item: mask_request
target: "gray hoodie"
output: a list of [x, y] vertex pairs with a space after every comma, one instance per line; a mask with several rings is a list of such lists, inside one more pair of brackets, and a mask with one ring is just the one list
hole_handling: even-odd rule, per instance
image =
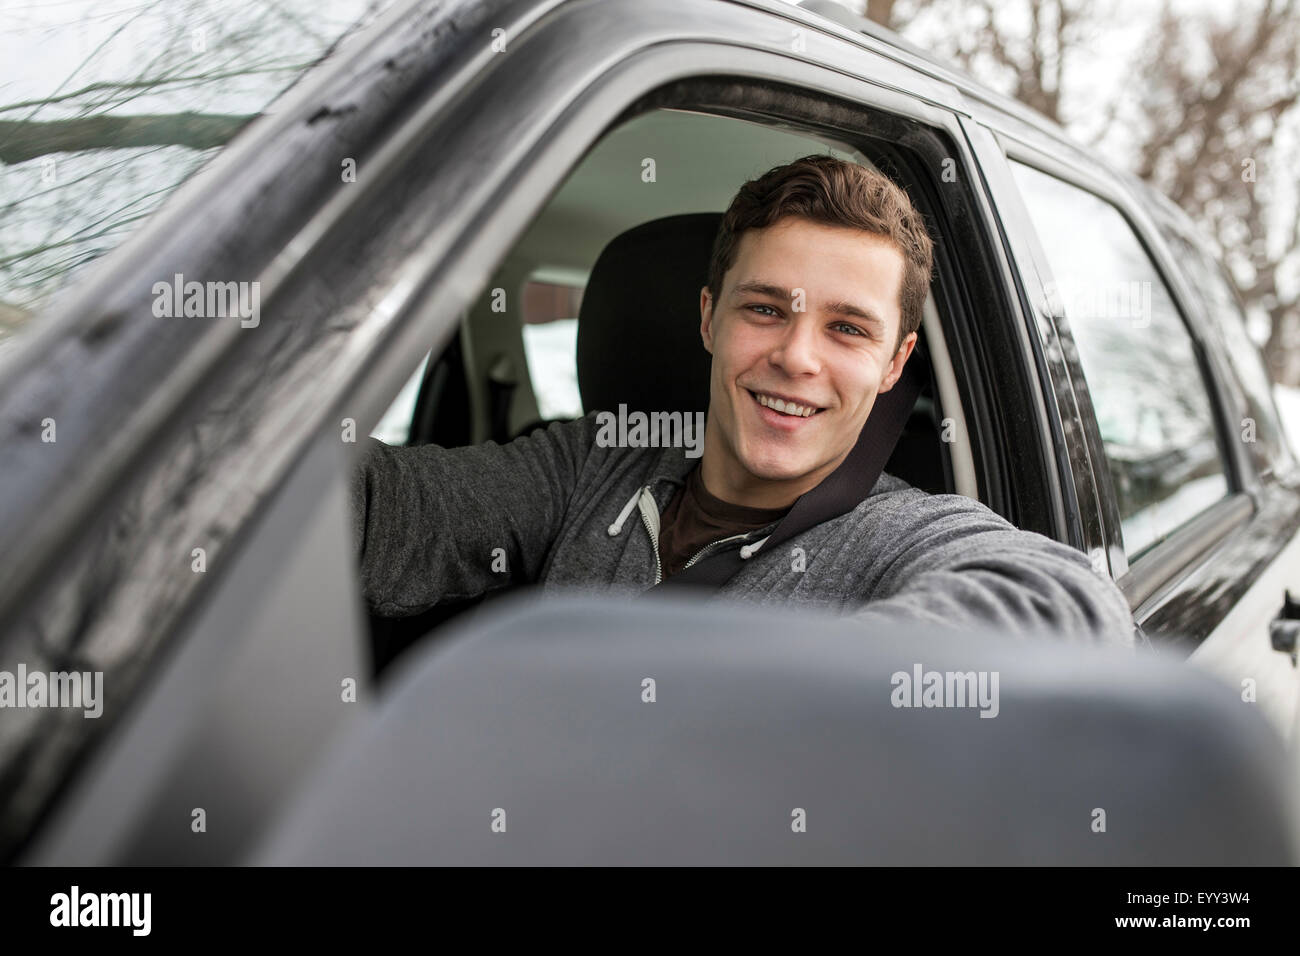
[[[374, 614], [399, 617], [514, 585], [538, 584], [548, 592], [575, 591], [637, 595], [659, 581], [658, 518], [699, 459], [687, 458], [683, 448], [602, 447], [594, 412], [572, 422], [556, 423], [504, 445], [392, 447], [370, 438], [352, 481], [352, 519], [359, 550], [363, 593]], [[1068, 639], [1132, 646], [1135, 628], [1125, 598], [1110, 578], [1097, 573], [1083, 553], [1039, 534], [1018, 529], [979, 502], [961, 495], [930, 495], [889, 474], [882, 474], [868, 497], [851, 512], [811, 528], [770, 551], [762, 546], [776, 525], [714, 543], [704, 550], [739, 547], [745, 563], [715, 596], [767, 605], [798, 605], [853, 616], [872, 626], [898, 626], [907, 622], [989, 623], [1007, 632], [1053, 633]]]

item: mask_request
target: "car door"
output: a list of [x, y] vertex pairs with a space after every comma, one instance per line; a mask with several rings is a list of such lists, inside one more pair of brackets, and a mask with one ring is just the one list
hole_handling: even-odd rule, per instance
[[1106, 532], [1110, 572], [1128, 597], [1137, 623], [1155, 647], [1179, 652], [1232, 684], [1246, 703], [1260, 707], [1282, 735], [1293, 733], [1300, 682], [1290, 657], [1274, 650], [1268, 633], [1288, 587], [1297, 588], [1300, 500], [1279, 474], [1262, 475], [1248, 448], [1240, 404], [1231, 399], [1231, 373], [1220, 341], [1201, 322], [1204, 313], [1145, 209], [1113, 176], [1035, 131], [1020, 127], [986, 136], [985, 166], [1006, 165], [991, 181], [1024, 273], [1037, 277], [1032, 291], [1061, 344], [1064, 371], [1084, 417], [1071, 453], [1088, 463], [1093, 489], [1079, 497], [1096, 507]]

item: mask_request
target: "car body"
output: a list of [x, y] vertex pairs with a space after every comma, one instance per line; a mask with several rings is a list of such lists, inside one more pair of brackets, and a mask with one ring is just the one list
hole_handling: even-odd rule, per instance
[[[1300, 478], [1239, 315], [1203, 289], [1205, 249], [1184, 216], [1025, 108], [983, 88], [885, 32], [772, 0], [438, 2], [411, 0], [336, 51], [186, 184], [136, 236], [97, 265], [5, 359], [1, 373], [0, 668], [16, 661], [103, 671], [106, 719], [92, 722], [51, 710], [7, 718], [0, 742], [4, 852], [46, 860], [173, 859], [178, 832], [144, 826], [161, 792], [199, 808], [212, 790], [239, 779], [225, 829], [185, 855], [186, 862], [223, 862], [248, 849], [262, 821], [356, 714], [338, 704], [340, 683], [375, 694], [345, 510], [346, 484], [358, 437], [382, 421], [399, 424], [397, 438], [452, 445], [513, 436], [552, 416], [539, 383], [563, 336], [527, 343], [523, 328], [565, 318], [566, 305], [494, 310], [495, 289], [523, 302], [529, 281], [573, 302], [603, 245], [622, 230], [654, 216], [721, 209], [741, 182], [780, 160], [824, 150], [874, 163], [904, 183], [940, 239], [925, 329], [931, 368], [929, 489], [973, 496], [1018, 525], [1078, 547], [1127, 594], [1146, 645], [1190, 660], [1248, 696], [1282, 736], [1294, 739], [1300, 676], [1269, 635], [1288, 589], [1300, 595]], [[1047, 176], [1115, 212], [1170, 304], [1200, 397], [1178, 412], [1192, 439], [1167, 440], [1158, 389], [1128, 441], [1104, 434], [1097, 410], [1124, 411], [1072, 316], [1026, 177]], [[156, 317], [155, 284], [173, 277], [260, 283], [262, 319]], [[1196, 493], [1144, 526], [1129, 512], [1137, 488]], [[1142, 527], [1143, 547], [1126, 547], [1124, 531]]]

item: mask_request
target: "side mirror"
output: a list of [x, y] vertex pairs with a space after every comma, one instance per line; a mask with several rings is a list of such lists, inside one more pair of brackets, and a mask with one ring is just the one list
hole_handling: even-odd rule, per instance
[[868, 633], [850, 620], [677, 597], [632, 602], [504, 599], [397, 672], [366, 729], [348, 740], [251, 861], [270, 864], [1023, 865], [1293, 865], [1300, 859], [1292, 760], [1267, 722], [1226, 687], [1180, 662], [1060, 643], [1051, 635], [1013, 643], [995, 634], [918, 625], [903, 632]]

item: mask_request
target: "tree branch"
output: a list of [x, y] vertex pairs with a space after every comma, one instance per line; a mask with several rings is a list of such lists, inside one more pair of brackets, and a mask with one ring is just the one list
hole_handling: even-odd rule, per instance
[[224, 145], [246, 124], [255, 117], [189, 113], [165, 115], [120, 116], [108, 115], [42, 122], [0, 120], [0, 163], [15, 164], [57, 152], [172, 145], [195, 149], [206, 149]]

